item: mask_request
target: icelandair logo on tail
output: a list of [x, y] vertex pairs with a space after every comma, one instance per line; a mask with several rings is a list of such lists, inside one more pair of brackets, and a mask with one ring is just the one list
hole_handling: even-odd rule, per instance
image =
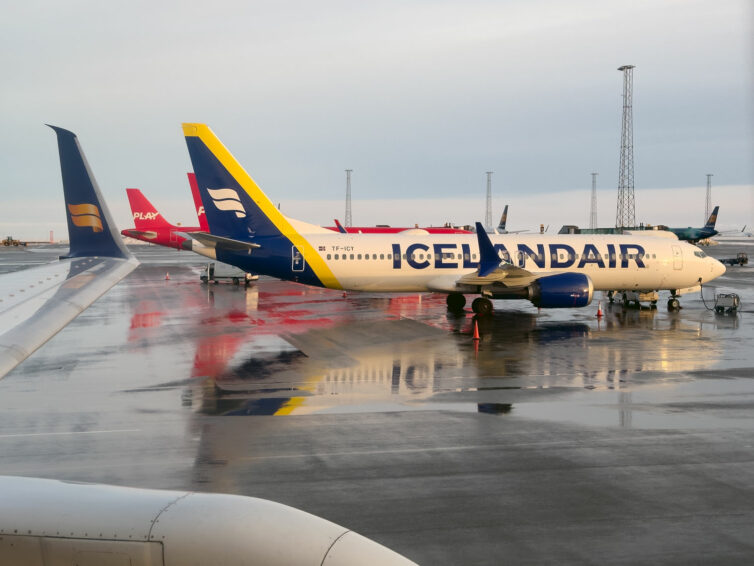
[[207, 189], [215, 205], [219, 210], [228, 211], [234, 211], [238, 218], [245, 218], [246, 214], [237, 192], [235, 190], [228, 188], [221, 189]]
[[74, 205], [68, 204], [68, 208], [71, 215], [71, 220], [75, 226], [84, 227], [91, 227], [94, 232], [102, 232], [103, 228], [100, 215], [100, 212], [97, 206], [90, 204], [84, 204]]

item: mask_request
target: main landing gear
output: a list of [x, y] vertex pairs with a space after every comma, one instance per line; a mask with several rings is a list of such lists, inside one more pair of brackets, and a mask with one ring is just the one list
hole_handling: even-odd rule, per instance
[[[447, 307], [449, 312], [458, 313], [462, 313], [466, 304], [466, 300], [465, 296], [459, 293], [452, 293], [447, 295], [446, 300]], [[472, 311], [477, 315], [484, 316], [490, 314], [493, 310], [492, 302], [487, 297], [478, 297], [472, 301]]]
[[459, 313], [463, 311], [466, 303], [466, 299], [464, 295], [459, 293], [452, 293], [447, 295], [446, 300], [448, 311], [455, 313]]
[[667, 305], [669, 311], [676, 311], [680, 310], [681, 306], [680, 307], [680, 302], [677, 297], [674, 295], [669, 298]]
[[484, 297], [477, 297], [472, 303], [472, 309], [474, 313], [481, 316], [485, 316], [491, 314], [493, 309], [492, 304], [490, 300]]

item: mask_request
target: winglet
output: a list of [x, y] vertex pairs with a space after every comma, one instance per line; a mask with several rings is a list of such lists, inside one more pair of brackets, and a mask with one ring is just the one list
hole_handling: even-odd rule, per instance
[[83, 257], [94, 256], [128, 258], [132, 256], [124, 245], [102, 196], [75, 134], [65, 129], [47, 124], [55, 131], [57, 136], [70, 244], [69, 257]]
[[500, 266], [501, 260], [482, 224], [476, 221], [476, 232], [478, 240], [478, 245], [480, 254], [479, 273], [479, 277], [485, 277], [491, 273]]
[[338, 219], [334, 219], [335, 224], [338, 230], [338, 232], [345, 234], [347, 233], [347, 231], [340, 223]]

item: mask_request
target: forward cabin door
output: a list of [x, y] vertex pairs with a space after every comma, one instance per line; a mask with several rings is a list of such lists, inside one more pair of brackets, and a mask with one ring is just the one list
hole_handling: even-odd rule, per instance
[[682, 251], [680, 246], [674, 245], [672, 247], [673, 260], [673, 264], [674, 270], [680, 270], [683, 268], [683, 264]]

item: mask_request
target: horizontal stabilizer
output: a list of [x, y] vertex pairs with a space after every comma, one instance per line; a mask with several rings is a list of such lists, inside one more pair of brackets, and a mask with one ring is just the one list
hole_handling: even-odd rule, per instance
[[127, 229], [120, 232], [125, 236], [131, 237], [137, 239], [152, 240], [156, 239], [158, 235], [156, 231], [144, 230]]
[[228, 250], [250, 250], [262, 247], [258, 244], [217, 236], [203, 232], [192, 232], [186, 234], [186, 235], [208, 247], [216, 248], [220, 248]]

